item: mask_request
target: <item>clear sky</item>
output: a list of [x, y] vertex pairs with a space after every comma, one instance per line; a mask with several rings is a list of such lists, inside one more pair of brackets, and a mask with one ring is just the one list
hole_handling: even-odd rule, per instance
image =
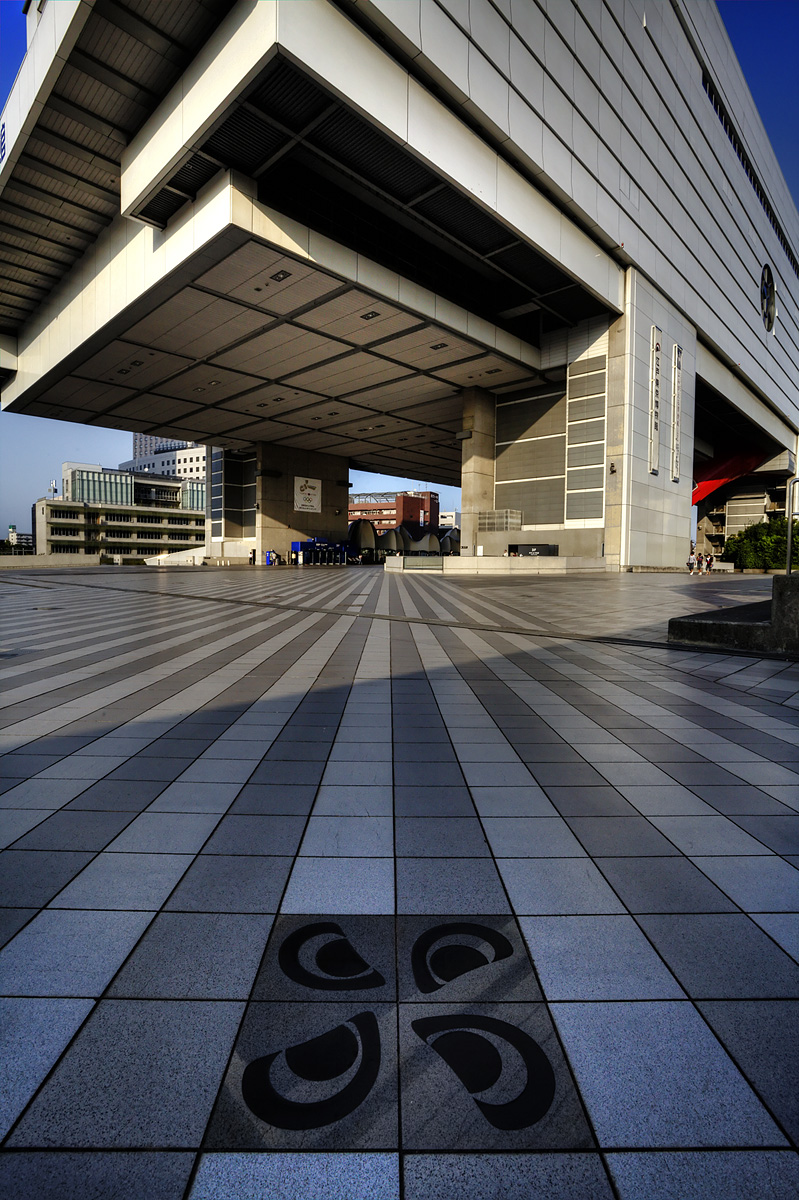
[[[799, 209], [799, 138], [796, 133], [799, 110], [799, 72], [796, 65], [799, 42], [799, 0], [719, 0], [718, 6], [796, 205]], [[46, 494], [51, 479], [60, 480], [61, 462], [71, 460], [114, 466], [131, 456], [131, 434], [6, 413], [0, 415], [0, 537], [4, 536], [8, 523], [15, 523], [21, 531], [30, 531], [30, 508], [35, 499]], [[21, 0], [0, 0], [0, 107], [5, 103], [25, 51], [25, 34]], [[459, 489], [437, 487], [421, 479], [406, 479], [350, 472], [355, 491], [432, 487], [440, 492], [442, 509], [460, 508]]]

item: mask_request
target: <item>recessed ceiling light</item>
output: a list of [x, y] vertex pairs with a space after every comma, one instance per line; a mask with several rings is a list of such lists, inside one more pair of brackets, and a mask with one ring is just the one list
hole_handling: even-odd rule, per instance
[[208, 386], [210, 387], [214, 387], [219, 385], [221, 381], [217, 380], [210, 380]]
[[261, 292], [263, 291], [263, 287], [257, 286], [252, 289], [256, 292]]
[[486, 374], [489, 375], [499, 373], [500, 373], [501, 369], [497, 368], [487, 369]]
[[327, 413], [327, 416], [332, 417], [340, 414], [339, 413], [338, 410], [332, 410]]
[[439, 350], [447, 347], [447, 343], [443, 342], [431, 345], [431, 350]]
[[259, 408], [263, 408], [267, 407], [267, 402], [262, 402], [257, 404], [258, 409]]
[[322, 420], [322, 417], [318, 416], [315, 416], [311, 418], [312, 421], [317, 422]]
[[356, 431], [359, 432], [365, 432], [369, 431], [373, 429], [373, 426], [368, 426], [366, 427], [362, 427], [357, 429]]
[[291, 273], [285, 270], [281, 270], [271, 276], [271, 279], [277, 282], [281, 282], [291, 276]]
[[379, 316], [381, 314], [376, 310], [372, 310], [364, 314], [361, 314], [361, 319], [368, 321], [373, 319]]
[[200, 393], [206, 391], [205, 387], [197, 387], [193, 390], [197, 393]]
[[136, 367], [143, 365], [143, 360], [133, 360], [132, 359], [131, 366]]

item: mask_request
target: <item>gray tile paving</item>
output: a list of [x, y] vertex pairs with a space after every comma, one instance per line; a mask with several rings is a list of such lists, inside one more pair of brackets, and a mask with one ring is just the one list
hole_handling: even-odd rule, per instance
[[721, 1146], [780, 1146], [788, 1143], [694, 1007], [688, 1001], [646, 1001], [638, 1003], [569, 1003], [552, 1005], [554, 1017], [601, 1144], [629, 1148]]
[[48, 909], [42, 912], [0, 951], [0, 973], [4, 987], [10, 995], [45, 996], [99, 997], [122, 962], [143, 933], [153, 916], [151, 912], [72, 911]]
[[654, 1152], [611, 1153], [606, 1157], [620, 1200], [678, 1200], [704, 1200], [708, 1197], [722, 1197], [726, 1200], [749, 1200], [756, 1196], [761, 1200], [783, 1200], [795, 1194], [799, 1188], [799, 1161], [795, 1154], [770, 1151], [708, 1151], [704, 1152], [675, 1151], [671, 1152]]
[[119, 1149], [196, 1146], [200, 1142], [244, 1007], [242, 1003], [108, 999], [100, 1003], [10, 1137], [10, 1146]]
[[564, 1200], [610, 1200], [613, 1194], [598, 1154], [576, 1152], [565, 1154], [539, 1153], [533, 1156], [520, 1154], [407, 1155], [404, 1160], [405, 1200], [472, 1200], [477, 1197], [507, 1200], [548, 1200], [556, 1196]]
[[[697, 603], [684, 578], [662, 575], [501, 582], [332, 573], [125, 569], [16, 575], [0, 621], [7, 638], [33, 628], [43, 654], [12, 666], [17, 705], [2, 710], [0, 822], [8, 848], [0, 856], [0, 954], [10, 1069], [0, 1097], [10, 1152], [0, 1159], [0, 1192], [17, 1200], [252, 1200], [256, 1197], [553, 1200], [786, 1200], [798, 1192], [795, 1033], [799, 986], [799, 669], [782, 661], [666, 648], [665, 620]], [[768, 581], [714, 580], [714, 595], [745, 601]], [[55, 599], [46, 611], [35, 603], [44, 581]]]
[[[8, 997], [0, 1000], [0, 1055], [4, 1064], [2, 1086], [0, 1090], [0, 1137], [5, 1135], [93, 1007], [91, 1000]], [[21, 1056], [17, 1050], [20, 1045], [27, 1046], [27, 1053]]]
[[284, 1200], [305, 1200], [312, 1196], [317, 1200], [339, 1200], [344, 1195], [356, 1196], [365, 1200], [400, 1200], [399, 1155], [386, 1153], [347, 1153], [332, 1155], [328, 1153], [221, 1153], [202, 1155], [189, 1200], [251, 1200], [255, 1196], [271, 1196]]
[[194, 1161], [193, 1153], [138, 1151], [130, 1152], [56, 1153], [48, 1151], [14, 1153], [0, 1160], [0, 1191], [19, 1200], [107, 1200], [111, 1197], [145, 1197], [149, 1200], [182, 1200]]
[[100, 853], [51, 901], [51, 908], [120, 910], [131, 911], [157, 911], [166, 900], [180, 878], [193, 862], [192, 855], [120, 853]]

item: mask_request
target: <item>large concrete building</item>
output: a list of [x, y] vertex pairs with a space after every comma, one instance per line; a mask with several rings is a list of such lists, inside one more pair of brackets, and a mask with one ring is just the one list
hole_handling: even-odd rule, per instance
[[440, 519], [438, 494], [430, 491], [406, 491], [395, 493], [366, 493], [350, 495], [348, 499], [348, 520], [369, 520], [378, 530], [394, 528], [405, 523], [420, 527], [437, 530]]
[[123, 561], [136, 561], [162, 553], [185, 551], [205, 543], [205, 482], [106, 468], [101, 465], [67, 462], [62, 465], [62, 495], [38, 499], [31, 508], [36, 555], [78, 556], [82, 559], [113, 558]]
[[298, 537], [345, 534], [350, 466], [462, 485], [462, 553], [502, 554], [511, 538], [558, 546], [560, 554], [613, 568], [684, 564], [691, 531], [691, 502], [781, 456], [792, 471], [799, 427], [799, 219], [715, 7], [709, 0], [336, 0], [193, 0], [156, 6], [146, 0], [53, 0], [27, 6], [31, 46], [1, 120], [0, 229], [3, 256], [0, 324], [4, 408], [212, 445], [210, 551], [285, 550]]

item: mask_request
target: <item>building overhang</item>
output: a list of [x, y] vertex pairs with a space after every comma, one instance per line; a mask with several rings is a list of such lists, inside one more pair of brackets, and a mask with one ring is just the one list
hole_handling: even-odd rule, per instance
[[266, 207], [252, 195], [252, 182], [220, 175], [162, 232], [120, 219], [101, 239], [43, 318], [26, 351], [37, 372], [26, 371], [24, 354], [16, 377], [3, 393], [3, 408], [14, 411], [237, 448], [261, 442], [340, 455], [369, 470], [418, 475], [446, 484], [460, 481], [461, 389], [478, 386], [501, 394], [545, 380], [538, 350], [466, 310]]
[[453, 112], [336, 7], [325, 0], [264, 0], [254, 5], [240, 0], [123, 154], [121, 213], [162, 227], [223, 166], [257, 179], [259, 199], [463, 305], [526, 341], [540, 344], [541, 334], [623, 307], [623, 268], [536, 187], [534, 171], [523, 174], [488, 144], [461, 115]]

